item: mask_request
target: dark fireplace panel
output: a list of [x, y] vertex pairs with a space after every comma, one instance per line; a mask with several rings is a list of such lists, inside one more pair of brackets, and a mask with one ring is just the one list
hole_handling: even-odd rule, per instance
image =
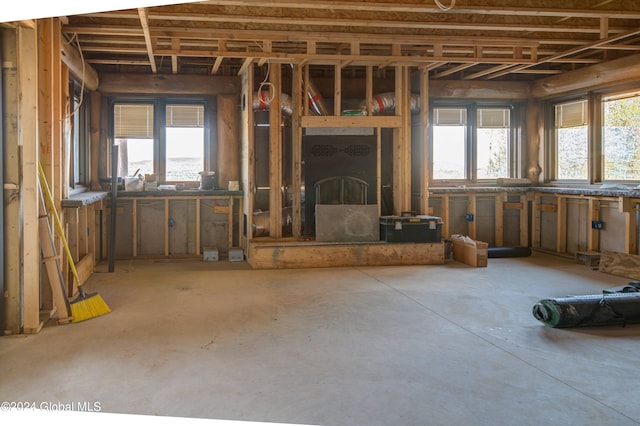
[[305, 192], [304, 197], [304, 234], [308, 236], [315, 236], [315, 219], [314, 215], [316, 203], [323, 204], [377, 204], [376, 147], [376, 135], [317, 135], [303, 136], [303, 155]]

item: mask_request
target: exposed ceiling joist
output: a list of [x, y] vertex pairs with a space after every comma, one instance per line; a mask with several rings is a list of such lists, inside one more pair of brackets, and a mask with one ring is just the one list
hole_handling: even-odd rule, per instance
[[142, 28], [150, 64], [153, 73], [157, 73], [157, 69], [150, 33], [148, 21], [148, 14], [146, 8], [139, 8], [138, 11], [140, 22]]
[[534, 4], [507, 0], [499, 7], [490, 0], [467, 0], [448, 11], [441, 11], [434, 2], [367, 0], [214, 0], [202, 2], [71, 16], [62, 28], [67, 37], [77, 35], [89, 62], [100, 65], [106, 72], [118, 72], [126, 63], [136, 68], [146, 58], [153, 72], [172, 73], [235, 74], [252, 62], [259, 66], [270, 63], [324, 66], [332, 73], [352, 67], [371, 66], [383, 69], [401, 65], [430, 70], [431, 78], [533, 80], [538, 76], [556, 74], [626, 56], [640, 50], [640, 5], [635, 2], [602, 1], [587, 8], [583, 0], [565, 0], [559, 8], [556, 0], [539, 0]]

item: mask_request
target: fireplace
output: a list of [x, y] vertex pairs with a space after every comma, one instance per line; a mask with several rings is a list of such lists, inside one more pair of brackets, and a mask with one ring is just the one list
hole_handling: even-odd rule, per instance
[[329, 135], [304, 135], [303, 140], [303, 155], [305, 192], [304, 201], [304, 235], [316, 237], [316, 205], [370, 205], [377, 206], [377, 174], [376, 138], [375, 134], [362, 135]]

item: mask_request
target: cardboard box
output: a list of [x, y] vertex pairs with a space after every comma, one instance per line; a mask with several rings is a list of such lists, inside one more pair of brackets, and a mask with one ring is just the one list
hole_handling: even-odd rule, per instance
[[486, 267], [488, 264], [488, 243], [480, 241], [474, 240], [466, 236], [455, 234], [451, 236], [451, 238], [453, 245], [453, 259], [474, 267]]
[[464, 251], [465, 237], [459, 234], [455, 234], [451, 236], [453, 248], [453, 259], [457, 261], [464, 262]]
[[487, 267], [488, 263], [488, 243], [474, 240], [473, 243], [468, 243], [468, 242], [464, 244], [464, 263], [476, 267]]

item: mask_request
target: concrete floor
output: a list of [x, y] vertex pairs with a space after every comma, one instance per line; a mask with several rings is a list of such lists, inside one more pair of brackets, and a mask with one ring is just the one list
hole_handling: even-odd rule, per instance
[[380, 267], [301, 270], [250, 270], [244, 262], [156, 261], [118, 262], [115, 273], [95, 273], [85, 287], [98, 291], [114, 312], [81, 323], [46, 326], [38, 336], [0, 338], [0, 399], [13, 401], [98, 402], [103, 412], [311, 425], [527, 425], [550, 424], [587, 425], [640, 425], [640, 404], [636, 403], [640, 380], [637, 370], [640, 326], [569, 329], [549, 329], [533, 318], [531, 308], [539, 299], [574, 294], [591, 294], [628, 283], [628, 279], [597, 272], [566, 258], [536, 253], [529, 258], [489, 259], [489, 268], [472, 268], [454, 261], [438, 266]]

